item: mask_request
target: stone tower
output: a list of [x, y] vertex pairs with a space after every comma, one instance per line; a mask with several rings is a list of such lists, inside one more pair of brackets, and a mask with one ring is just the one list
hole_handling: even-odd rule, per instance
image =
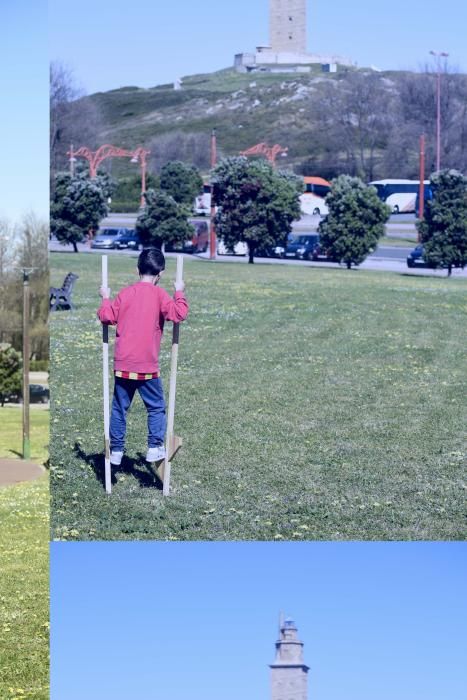
[[272, 700], [307, 700], [308, 696], [307, 687], [307, 675], [309, 668], [303, 661], [303, 644], [298, 638], [297, 629], [293, 620], [289, 618], [284, 620], [282, 614], [279, 625], [279, 638], [276, 644], [276, 657], [274, 663], [270, 665], [271, 671]]
[[305, 54], [307, 51], [306, 22], [306, 0], [270, 0], [270, 48], [275, 53], [288, 52], [286, 53]]

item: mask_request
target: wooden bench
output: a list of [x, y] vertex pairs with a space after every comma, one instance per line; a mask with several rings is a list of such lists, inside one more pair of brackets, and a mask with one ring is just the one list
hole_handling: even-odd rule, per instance
[[65, 277], [62, 288], [50, 287], [50, 310], [53, 311], [59, 310], [60, 308], [73, 310], [73, 306], [71, 298], [72, 296], [74, 285], [79, 276], [70, 272]]

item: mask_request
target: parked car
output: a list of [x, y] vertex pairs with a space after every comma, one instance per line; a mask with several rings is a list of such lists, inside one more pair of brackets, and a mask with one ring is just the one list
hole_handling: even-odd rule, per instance
[[235, 245], [234, 249], [228, 248], [225, 244], [223, 240], [218, 238], [217, 241], [217, 254], [222, 255], [238, 255], [243, 256], [248, 254], [248, 245], [244, 242], [239, 242]]
[[140, 250], [142, 247], [142, 243], [139, 236], [134, 229], [125, 229], [125, 233], [119, 234], [115, 240], [114, 247], [118, 249], [127, 249]]
[[36, 384], [31, 384], [29, 388], [30, 392], [30, 403], [47, 403], [50, 397], [50, 393], [48, 387]]
[[284, 258], [292, 258], [306, 260], [312, 260], [314, 248], [319, 243], [319, 235], [315, 233], [307, 233], [303, 234], [291, 234], [285, 247], [279, 246], [275, 247], [275, 254]]
[[207, 251], [209, 242], [209, 231], [207, 223], [204, 221], [190, 221], [195, 230], [193, 237], [182, 242], [178, 242], [176, 243], [170, 242], [165, 245], [165, 250], [168, 252], [181, 252], [193, 254], [194, 253], [202, 253]]
[[[30, 403], [46, 403], [49, 401], [50, 393], [48, 388], [42, 385], [34, 384], [30, 384], [29, 389]], [[21, 402], [22, 398], [21, 393], [12, 393], [6, 397], [5, 402]]]
[[313, 261], [332, 262], [340, 262], [339, 260], [330, 254], [329, 250], [325, 249], [319, 241], [318, 241], [314, 248], [312, 256]]
[[96, 249], [113, 249], [117, 247], [116, 243], [119, 237], [124, 235], [130, 230], [125, 228], [105, 228], [99, 230], [96, 236], [91, 243], [91, 248]]
[[415, 266], [423, 267], [427, 266], [423, 257], [424, 250], [423, 245], [419, 244], [409, 254], [407, 257], [407, 266], [410, 268], [417, 267]]

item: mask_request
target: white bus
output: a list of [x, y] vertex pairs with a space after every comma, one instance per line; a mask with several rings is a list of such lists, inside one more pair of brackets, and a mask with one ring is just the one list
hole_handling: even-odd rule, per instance
[[331, 188], [331, 183], [321, 177], [309, 176], [304, 176], [304, 193], [299, 198], [302, 213], [310, 216], [314, 215], [325, 216], [329, 213], [328, 207], [325, 203], [325, 198]]
[[198, 215], [207, 216], [211, 215], [211, 187], [210, 183], [205, 182], [203, 185], [203, 189], [202, 193], [196, 196], [194, 203], [194, 214]]
[[[383, 180], [370, 182], [369, 184], [376, 188], [379, 198], [389, 206], [393, 214], [404, 213], [415, 213], [416, 201], [420, 186], [420, 182], [417, 180], [393, 179], [387, 179]], [[429, 181], [425, 179], [424, 183], [425, 187], [429, 185]]]

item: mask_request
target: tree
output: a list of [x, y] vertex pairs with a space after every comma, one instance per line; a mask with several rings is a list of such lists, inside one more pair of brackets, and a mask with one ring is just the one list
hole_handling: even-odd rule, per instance
[[227, 247], [232, 248], [240, 241], [247, 242], [249, 251], [249, 263], [253, 263], [256, 249], [282, 243], [291, 231], [292, 222], [300, 217], [300, 205], [299, 196], [303, 190], [303, 180], [294, 175], [277, 171], [265, 160], [250, 160], [245, 157], [232, 157], [224, 160], [213, 170], [214, 200], [218, 208], [215, 220], [216, 229], [219, 237], [223, 238]]
[[375, 188], [367, 186], [358, 178], [343, 175], [332, 181], [332, 189], [325, 199], [330, 212], [319, 224], [320, 241], [331, 257], [346, 264], [349, 270], [352, 264], [357, 265], [361, 263], [376, 246], [385, 229], [384, 225], [389, 218], [391, 212], [389, 207], [380, 200]]
[[101, 125], [101, 116], [95, 102], [92, 98], [85, 98], [83, 92], [78, 86], [71, 69], [61, 62], [53, 61], [50, 67], [50, 153], [51, 189], [53, 189], [56, 173], [68, 166], [68, 152], [71, 143], [76, 149], [84, 145], [95, 149], [98, 135]]
[[15, 237], [15, 228], [7, 218], [0, 218], [0, 289], [12, 274], [12, 268], [16, 261], [17, 257], [17, 251]]
[[210, 146], [211, 138], [209, 132], [187, 132], [178, 130], [176, 131], [171, 130], [168, 132], [154, 137], [149, 143], [148, 147], [150, 151], [149, 162], [151, 171], [155, 173], [160, 173], [162, 167], [170, 161], [180, 161], [195, 166], [203, 171], [207, 171], [210, 167]]
[[52, 234], [63, 244], [72, 243], [75, 252], [78, 252], [77, 243], [83, 241], [88, 232], [97, 230], [100, 221], [107, 213], [106, 199], [98, 178], [93, 180], [81, 175], [76, 177], [62, 173], [56, 176], [54, 194], [51, 206], [51, 226]]
[[450, 277], [453, 267], [464, 267], [467, 263], [467, 178], [455, 170], [443, 170], [431, 176], [431, 185], [434, 192], [434, 197], [432, 201], [427, 202], [425, 218], [417, 224], [424, 247], [424, 258], [428, 265], [435, 267], [446, 267]]
[[[49, 336], [47, 327], [49, 312], [49, 276], [48, 251], [49, 229], [48, 222], [39, 218], [32, 212], [25, 214], [18, 227], [18, 251], [20, 267], [31, 269], [30, 280], [30, 343], [31, 357], [43, 359], [48, 359], [49, 353]], [[22, 282], [19, 287], [19, 297], [16, 302], [18, 310], [22, 308]]]
[[146, 205], [136, 222], [135, 230], [139, 235], [144, 246], [153, 246], [162, 250], [163, 244], [171, 242], [182, 242], [193, 237], [194, 228], [188, 221], [185, 209], [180, 205], [169, 195], [162, 191], [148, 190], [145, 194]]
[[[115, 190], [112, 196], [112, 202], [111, 207], [113, 212], [123, 212], [138, 211], [140, 206], [141, 192], [141, 175], [133, 175], [123, 178], [119, 178], [116, 184]], [[158, 177], [148, 174], [146, 178], [147, 189], [155, 189], [159, 188], [159, 181]]]
[[314, 97], [310, 106], [310, 116], [318, 118], [320, 138], [325, 151], [332, 153], [334, 162], [345, 156], [345, 172], [370, 180], [374, 179], [375, 172], [392, 126], [393, 97], [381, 76], [372, 72], [357, 72], [351, 71], [338, 83], [330, 81], [324, 84], [319, 96]]
[[5, 399], [10, 393], [19, 393], [21, 389], [21, 355], [9, 343], [0, 343], [0, 403], [3, 408]]
[[194, 199], [202, 191], [203, 185], [203, 181], [199, 172], [196, 167], [184, 163], [180, 161], [171, 161], [163, 166], [160, 173], [160, 186], [161, 190], [172, 196], [175, 201], [180, 204], [187, 207], [188, 211], [192, 211]]

